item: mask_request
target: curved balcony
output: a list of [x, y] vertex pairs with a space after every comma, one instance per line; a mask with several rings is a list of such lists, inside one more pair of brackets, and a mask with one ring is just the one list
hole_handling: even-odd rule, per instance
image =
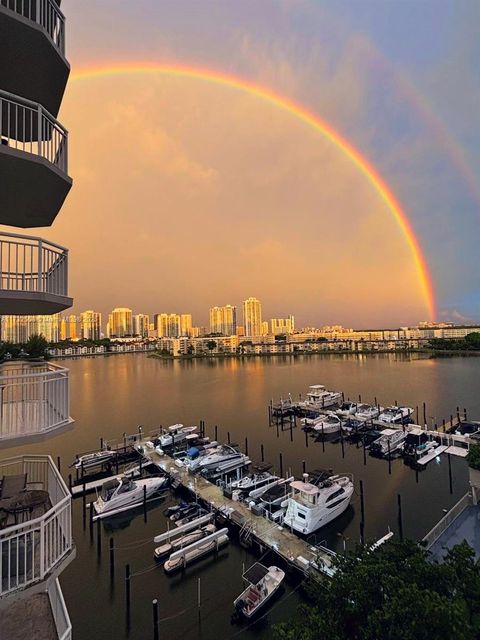
[[68, 131], [41, 105], [0, 90], [0, 181], [1, 189], [0, 224], [22, 227], [50, 226], [58, 213], [72, 185], [72, 181], [68, 174]]
[[25, 438], [40, 439], [69, 426], [73, 421], [70, 415], [69, 370], [54, 364], [45, 362], [38, 363], [20, 362], [13, 362], [6, 364], [0, 365], [0, 446], [7, 444], [12, 445]]
[[57, 313], [71, 307], [74, 301], [68, 296], [68, 249], [40, 238], [0, 232], [0, 315], [48, 315]]
[[57, 115], [68, 78], [70, 68], [65, 56], [65, 18], [59, 7], [59, 3], [54, 0], [0, 0], [0, 75], [0, 87], [12, 93], [21, 95], [44, 105], [52, 114]]

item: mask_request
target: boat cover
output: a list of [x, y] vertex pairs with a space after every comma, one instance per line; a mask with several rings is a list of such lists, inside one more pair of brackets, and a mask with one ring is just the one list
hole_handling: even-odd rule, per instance
[[265, 576], [268, 573], [269, 569], [260, 563], [255, 563], [247, 569], [243, 575], [244, 579], [254, 585], [258, 584]]

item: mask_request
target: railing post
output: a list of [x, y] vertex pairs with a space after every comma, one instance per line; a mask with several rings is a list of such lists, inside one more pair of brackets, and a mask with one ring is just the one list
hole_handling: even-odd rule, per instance
[[43, 292], [43, 241], [39, 239], [38, 248], [38, 277], [37, 290], [39, 293]]
[[40, 579], [43, 579], [45, 572], [45, 533], [44, 520], [42, 520], [40, 524]]
[[39, 104], [37, 109], [38, 117], [37, 126], [38, 152], [39, 156], [43, 156], [43, 151], [42, 128], [42, 108], [40, 104]]

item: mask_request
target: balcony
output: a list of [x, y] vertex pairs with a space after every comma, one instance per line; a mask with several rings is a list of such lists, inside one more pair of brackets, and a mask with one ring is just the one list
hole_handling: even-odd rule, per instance
[[21, 95], [44, 105], [53, 114], [57, 116], [70, 70], [69, 64], [65, 58], [65, 18], [55, 0], [0, 0], [0, 87], [9, 92]]
[[[74, 545], [72, 535], [71, 510], [71, 497], [67, 487], [50, 456], [42, 455], [31, 456], [22, 455], [0, 461], [0, 476], [1, 480], [0, 495], [1, 516], [0, 523], [0, 606], [7, 602], [10, 596], [55, 578], [74, 557]], [[48, 584], [43, 585], [48, 589]]]
[[0, 365], [0, 446], [7, 444], [11, 446], [24, 438], [39, 440], [68, 427], [73, 423], [70, 413], [69, 370], [51, 363], [12, 362], [7, 364]]
[[72, 306], [73, 301], [68, 296], [68, 249], [37, 237], [31, 237], [0, 232], [0, 314], [23, 315], [45, 315], [54, 314]]
[[68, 132], [51, 114], [40, 105], [0, 90], [0, 224], [22, 227], [50, 226], [58, 213], [72, 185], [72, 179], [67, 175]]

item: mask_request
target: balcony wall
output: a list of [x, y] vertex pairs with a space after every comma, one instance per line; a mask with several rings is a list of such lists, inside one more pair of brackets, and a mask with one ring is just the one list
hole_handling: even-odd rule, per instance
[[65, 18], [58, 5], [54, 0], [0, 0], [0, 75], [0, 88], [42, 104], [54, 115], [58, 113], [68, 77], [70, 68], [65, 56]]
[[38, 438], [49, 435], [59, 429], [69, 426], [73, 421], [70, 415], [69, 370], [51, 363], [41, 363], [16, 362], [0, 365], [0, 446], [26, 438]]
[[4, 91], [0, 91], [0, 191], [1, 195], [0, 224], [22, 227], [50, 226], [58, 213], [72, 185], [72, 181], [68, 174], [68, 132], [43, 106]]
[[71, 497], [67, 487], [50, 456], [24, 456], [0, 460], [0, 477], [15, 475], [26, 474], [27, 490], [33, 488], [49, 492], [49, 501], [43, 513], [33, 513], [31, 518], [12, 524], [8, 522], [0, 531], [0, 600], [21, 590], [39, 583], [59, 571], [74, 555], [71, 520]]
[[0, 314], [19, 315], [45, 315], [57, 313], [71, 306], [73, 302], [68, 296], [68, 250], [54, 243], [35, 237], [0, 232]]

